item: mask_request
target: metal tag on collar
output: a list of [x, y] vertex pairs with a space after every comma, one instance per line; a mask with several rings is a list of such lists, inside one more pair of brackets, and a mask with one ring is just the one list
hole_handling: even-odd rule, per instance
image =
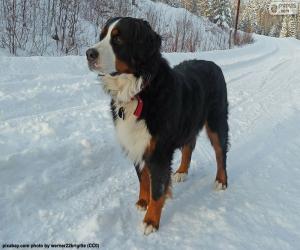
[[125, 109], [122, 107], [120, 107], [118, 111], [118, 115], [121, 119], [125, 120]]

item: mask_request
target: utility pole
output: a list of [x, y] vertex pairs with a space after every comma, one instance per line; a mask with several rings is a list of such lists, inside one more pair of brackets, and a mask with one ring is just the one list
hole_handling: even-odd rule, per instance
[[239, 18], [240, 6], [240, 0], [237, 0], [237, 8], [236, 17], [235, 24], [234, 39], [234, 43], [236, 42], [237, 36], [238, 22]]

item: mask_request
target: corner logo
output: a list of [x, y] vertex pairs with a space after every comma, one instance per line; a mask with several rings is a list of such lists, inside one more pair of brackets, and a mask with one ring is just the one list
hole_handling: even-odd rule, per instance
[[296, 15], [298, 14], [299, 2], [295, 1], [282, 1], [278, 0], [276, 1], [272, 1], [269, 6], [269, 13], [272, 15]]

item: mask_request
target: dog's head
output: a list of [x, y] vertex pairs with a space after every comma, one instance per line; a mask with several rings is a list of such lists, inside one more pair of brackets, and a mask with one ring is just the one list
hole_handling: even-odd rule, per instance
[[107, 74], [116, 72], [121, 73], [131, 73], [137, 75], [137, 76], [147, 72], [147, 68], [151, 67], [155, 61], [156, 58], [160, 56], [161, 38], [151, 27], [148, 22], [141, 19], [126, 17], [123, 18], [117, 17], [108, 20], [101, 32], [100, 37], [100, 41], [91, 48], [86, 51], [86, 53], [89, 69], [100, 74]]

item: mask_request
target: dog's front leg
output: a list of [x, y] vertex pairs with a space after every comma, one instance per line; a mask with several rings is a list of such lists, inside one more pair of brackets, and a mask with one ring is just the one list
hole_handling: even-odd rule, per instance
[[144, 234], [147, 235], [158, 230], [160, 221], [161, 214], [164, 203], [167, 196], [170, 192], [170, 188], [171, 162], [173, 152], [167, 151], [162, 147], [158, 146], [150, 157], [147, 163], [149, 167], [150, 186], [151, 190], [150, 195], [150, 199], [147, 211], [144, 218]]
[[103, 85], [104, 90], [109, 94], [116, 100], [120, 101], [121, 102], [129, 102], [131, 99], [133, 97], [141, 91], [143, 81], [141, 77], [140, 78], [136, 78], [133, 74], [122, 74], [114, 76], [112, 76], [108, 74], [102, 77]]
[[141, 168], [140, 169], [140, 165], [136, 165], [135, 168], [139, 179], [140, 187], [139, 198], [136, 204], [137, 209], [141, 211], [145, 211], [146, 210], [149, 203], [150, 197], [150, 179], [149, 170], [147, 166], [145, 165]]

